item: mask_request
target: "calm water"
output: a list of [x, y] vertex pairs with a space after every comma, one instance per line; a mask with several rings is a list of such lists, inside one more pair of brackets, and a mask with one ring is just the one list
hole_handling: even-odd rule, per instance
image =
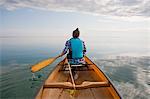
[[[41, 85], [43, 81], [52, 70], [54, 67], [61, 59], [57, 60], [56, 62], [37, 73], [36, 72], [36, 77], [40, 77], [38, 81], [32, 81], [32, 74], [30, 70], [31, 65], [36, 63], [41, 60], [58, 55], [60, 53], [64, 43], [62, 44], [54, 39], [52, 39], [53, 43], [48, 41], [49, 38], [42, 39], [38, 38], [1, 38], [2, 43], [1, 48], [1, 53], [0, 78], [0, 93], [1, 99], [33, 99]], [[126, 55], [122, 56], [119, 57], [116, 52], [117, 51], [111, 51], [112, 49], [111, 47], [109, 51], [108, 44], [107, 46], [102, 48], [103, 49], [93, 49], [93, 52], [89, 47], [88, 50], [88, 55], [95, 63], [99, 65], [99, 66], [113, 82], [116, 87], [120, 92], [124, 99], [148, 99], [149, 96], [150, 98], [150, 56], [146, 56], [134, 57], [133, 56], [127, 57]], [[111, 54], [115, 55], [112, 57], [107, 57]], [[119, 53], [123, 52], [121, 49]], [[106, 51], [104, 49], [107, 47]], [[100, 50], [100, 52], [97, 51]], [[51, 44], [54, 43], [56, 44]]]

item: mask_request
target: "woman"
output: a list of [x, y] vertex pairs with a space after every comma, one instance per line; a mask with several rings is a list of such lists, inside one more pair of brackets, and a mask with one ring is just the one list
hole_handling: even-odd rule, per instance
[[[85, 60], [84, 58], [86, 50], [86, 48], [84, 42], [85, 41], [82, 41], [79, 37], [80, 33], [78, 29], [78, 28], [75, 30], [74, 30], [72, 35], [73, 37], [67, 41], [66, 42], [65, 47], [62, 53], [57, 57], [60, 57], [64, 55], [68, 52], [67, 57], [68, 61], [70, 64], [72, 66], [72, 65], [85, 64]], [[71, 67], [72, 72], [73, 74], [74, 79], [76, 80], [78, 77], [78, 73], [76, 71], [77, 67]]]

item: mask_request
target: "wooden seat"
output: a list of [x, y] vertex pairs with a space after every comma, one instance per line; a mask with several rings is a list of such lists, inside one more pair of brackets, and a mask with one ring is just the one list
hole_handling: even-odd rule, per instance
[[71, 67], [84, 67], [86, 65], [84, 64], [80, 64], [76, 65], [71, 65]]
[[[87, 66], [92, 65], [94, 64], [89, 64], [85, 63], [87, 64], [69, 64], [72, 66], [76, 66], [74, 67], [78, 66], [76, 67], [81, 66]], [[65, 63], [66, 64], [62, 64], [65, 66], [69, 65]]]
[[[94, 69], [89, 69], [88, 66], [93, 64], [71, 64], [71, 68], [74, 68], [75, 71], [87, 71], [92, 70]], [[65, 65], [61, 65], [63, 66], [62, 69], [58, 70], [61, 71], [69, 71], [68, 64], [63, 64]]]
[[[85, 81], [80, 85], [75, 85], [76, 90], [77, 89], [81, 89], [94, 88], [104, 87], [108, 87], [111, 85], [107, 82], [93, 82]], [[74, 87], [71, 82], [58, 82], [56, 83], [46, 83], [44, 86], [44, 88], [59, 88], [70, 89], [74, 89]]]

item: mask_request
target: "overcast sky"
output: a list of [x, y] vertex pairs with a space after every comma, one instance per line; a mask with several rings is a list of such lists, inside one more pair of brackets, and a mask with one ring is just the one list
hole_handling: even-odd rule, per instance
[[59, 38], [59, 41], [64, 41], [71, 36], [72, 31], [78, 26], [81, 32], [81, 37], [88, 42], [96, 43], [104, 41], [108, 43], [115, 43], [113, 44], [119, 43], [120, 45], [125, 44], [124, 46], [127, 46], [129, 42], [132, 43], [130, 46], [137, 44], [137, 46], [140, 45], [144, 48], [148, 48], [148, 44], [150, 44], [150, 33], [149, 35], [150, 29], [150, 0], [0, 0], [0, 9], [1, 13], [0, 17], [1, 37], [8, 36], [28, 36], [39, 37], [44, 36], [44, 37], [48, 36], [52, 36], [55, 38]]
[[71, 32], [71, 30], [77, 27], [82, 28], [80, 29], [86, 32], [90, 30], [94, 32], [95, 31], [125, 31], [127, 30], [131, 32], [136, 32], [134, 31], [141, 32], [146, 32], [148, 29], [150, 22], [150, 0], [0, 0], [1, 17], [2, 21], [3, 33], [7, 34], [14, 33], [31, 33], [35, 32], [40, 34], [41, 32], [43, 33], [58, 32], [56, 33], [67, 32]]

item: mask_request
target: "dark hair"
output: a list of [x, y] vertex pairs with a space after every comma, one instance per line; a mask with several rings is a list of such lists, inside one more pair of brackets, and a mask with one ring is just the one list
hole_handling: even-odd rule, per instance
[[77, 27], [76, 30], [73, 31], [73, 36], [72, 34], [73, 38], [78, 38], [80, 33], [79, 29]]

